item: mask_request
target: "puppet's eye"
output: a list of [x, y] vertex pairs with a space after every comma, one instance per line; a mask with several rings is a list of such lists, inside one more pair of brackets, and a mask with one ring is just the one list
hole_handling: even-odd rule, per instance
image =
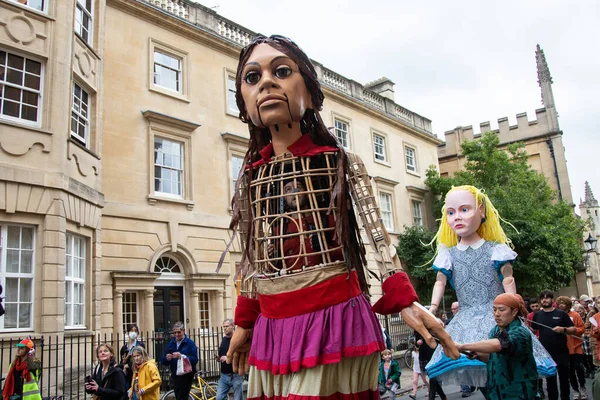
[[465, 207], [463, 207], [462, 210], [462, 212], [466, 212], [469, 210]]
[[447, 215], [451, 215], [450, 216], [454, 214], [454, 211], [450, 210], [448, 212], [447, 210]]
[[286, 65], [278, 67], [275, 71], [275, 76], [278, 78], [284, 78], [292, 74], [292, 69], [288, 66], [284, 66]]
[[257, 72], [253, 71], [250, 71], [245, 75], [244, 80], [246, 83], [251, 85], [255, 84], [260, 80], [260, 76]]

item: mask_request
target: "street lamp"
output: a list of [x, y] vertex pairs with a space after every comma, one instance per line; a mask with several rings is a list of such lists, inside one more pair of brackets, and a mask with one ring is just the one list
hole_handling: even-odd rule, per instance
[[590, 232], [589, 235], [587, 239], [584, 242], [586, 249], [586, 253], [588, 253], [594, 251], [595, 251], [595, 249], [598, 241]]

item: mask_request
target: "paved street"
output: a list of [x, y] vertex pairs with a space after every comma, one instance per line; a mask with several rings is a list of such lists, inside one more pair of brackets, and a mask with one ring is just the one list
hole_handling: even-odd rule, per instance
[[[410, 400], [409, 395], [412, 389], [412, 371], [405, 368], [403, 368], [401, 378], [401, 391], [402, 395], [395, 398], [397, 400]], [[444, 386], [444, 390], [449, 400], [458, 399], [462, 399], [459, 385], [458, 386], [449, 385], [451, 386]], [[427, 392], [426, 388], [421, 388], [417, 394], [417, 399], [420, 400], [427, 399]], [[484, 400], [484, 396], [479, 391], [475, 391], [468, 399], [473, 400]], [[591, 391], [593, 379], [586, 379], [586, 388], [588, 392], [588, 398], [592, 400]], [[436, 400], [440, 398], [437, 396]]]

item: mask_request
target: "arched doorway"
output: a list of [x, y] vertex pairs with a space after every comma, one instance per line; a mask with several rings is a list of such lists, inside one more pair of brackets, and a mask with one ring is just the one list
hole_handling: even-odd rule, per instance
[[155, 289], [153, 302], [154, 310], [154, 332], [169, 332], [173, 324], [178, 321], [185, 321], [185, 304], [184, 287], [185, 277], [182, 267], [176, 257], [167, 254], [158, 258], [154, 266], [154, 271], [161, 274], [159, 278], [155, 281]]

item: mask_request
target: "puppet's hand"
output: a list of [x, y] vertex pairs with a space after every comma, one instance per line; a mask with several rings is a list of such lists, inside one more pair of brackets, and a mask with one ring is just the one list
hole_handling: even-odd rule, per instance
[[432, 349], [438, 345], [432, 335], [438, 338], [447, 356], [453, 359], [458, 359], [460, 355], [455, 343], [436, 318], [421, 305], [415, 302], [408, 307], [403, 309], [401, 313], [403, 320], [413, 329], [423, 336], [424, 340]]
[[227, 353], [227, 363], [232, 365], [234, 373], [238, 373], [240, 376], [244, 376], [244, 374], [249, 372], [249, 368], [248, 359], [250, 350], [252, 334], [252, 329], [246, 329], [238, 326], [235, 331], [231, 340], [228, 352]]

